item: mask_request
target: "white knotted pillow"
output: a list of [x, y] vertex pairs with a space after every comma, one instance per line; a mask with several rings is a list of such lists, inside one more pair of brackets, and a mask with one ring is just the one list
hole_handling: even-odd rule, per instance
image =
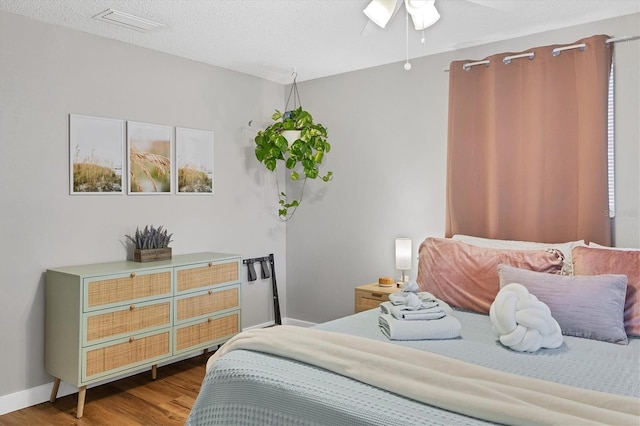
[[503, 287], [498, 293], [490, 308], [490, 318], [494, 331], [502, 344], [516, 351], [525, 352], [534, 352], [541, 348], [558, 348], [563, 342], [561, 328], [557, 322], [551, 315], [550, 310], [546, 304], [540, 301], [522, 285], [517, 283], [512, 283]]

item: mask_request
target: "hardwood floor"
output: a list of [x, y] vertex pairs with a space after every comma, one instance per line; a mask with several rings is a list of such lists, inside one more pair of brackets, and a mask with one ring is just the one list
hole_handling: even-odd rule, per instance
[[77, 393], [57, 399], [54, 403], [47, 402], [0, 416], [0, 426], [27, 425], [55, 426], [60, 425], [95, 425], [100, 426], [151, 425], [155, 426], [172, 425], [184, 425], [198, 392], [205, 373], [206, 361], [211, 353], [157, 368], [157, 380], [151, 380], [151, 371], [146, 372], [93, 388], [87, 390], [84, 412], [82, 419], [76, 419]]

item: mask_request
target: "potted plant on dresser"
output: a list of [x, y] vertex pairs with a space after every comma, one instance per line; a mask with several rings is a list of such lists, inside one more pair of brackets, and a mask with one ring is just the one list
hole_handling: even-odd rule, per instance
[[172, 234], [168, 234], [168, 231], [161, 226], [156, 229], [153, 225], [147, 225], [142, 232], [137, 226], [135, 236], [124, 235], [134, 244], [133, 260], [137, 262], [146, 262], [171, 259], [172, 255], [172, 249], [168, 246], [171, 241]]

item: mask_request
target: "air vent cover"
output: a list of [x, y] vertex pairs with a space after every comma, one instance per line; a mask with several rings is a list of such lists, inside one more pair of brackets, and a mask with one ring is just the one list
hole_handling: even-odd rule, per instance
[[152, 29], [160, 27], [164, 27], [164, 25], [153, 21], [142, 18], [126, 13], [111, 9], [108, 9], [92, 17], [94, 19], [118, 25], [142, 32], [146, 32]]

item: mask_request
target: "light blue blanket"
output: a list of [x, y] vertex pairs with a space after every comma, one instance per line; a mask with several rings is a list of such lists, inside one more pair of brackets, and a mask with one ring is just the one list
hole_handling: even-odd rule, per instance
[[[187, 425], [352, 425], [487, 424], [479, 420], [422, 404], [312, 366], [282, 358], [238, 349], [222, 357], [207, 374]], [[454, 312], [462, 325], [461, 338], [452, 340], [393, 342], [397, 344], [438, 353], [469, 362], [517, 374], [600, 391], [640, 397], [640, 339], [632, 339], [628, 346], [570, 337], [557, 349], [546, 349], [533, 353], [514, 352], [502, 346], [493, 334], [488, 316], [462, 312]], [[317, 326], [322, 330], [334, 331], [388, 341], [377, 326], [379, 311], [375, 309]], [[372, 374], [393, 374], [393, 372], [372, 371]]]

